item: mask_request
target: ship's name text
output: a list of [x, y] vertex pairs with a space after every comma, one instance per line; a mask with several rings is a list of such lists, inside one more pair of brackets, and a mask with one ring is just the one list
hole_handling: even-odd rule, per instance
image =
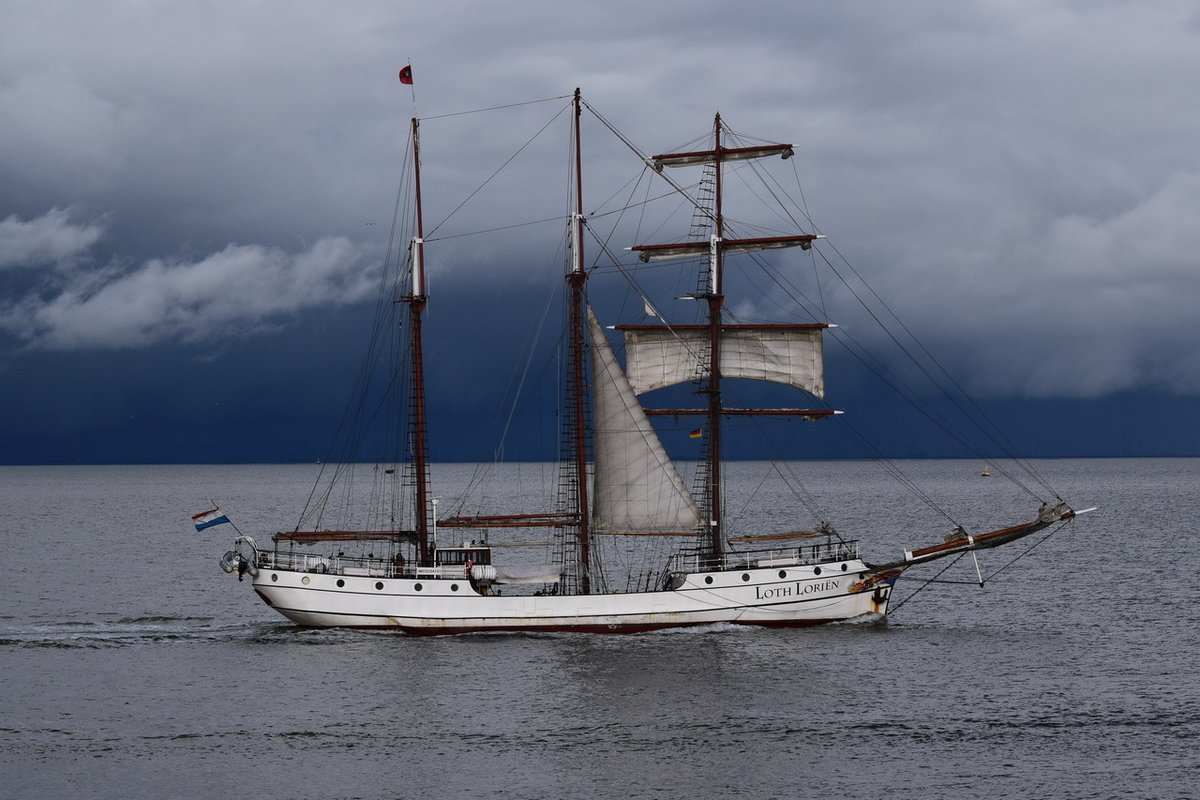
[[756, 599], [771, 599], [802, 596], [822, 592], [836, 590], [838, 586], [838, 582], [835, 578], [818, 581], [798, 581], [793, 584], [780, 586], [756, 586]]

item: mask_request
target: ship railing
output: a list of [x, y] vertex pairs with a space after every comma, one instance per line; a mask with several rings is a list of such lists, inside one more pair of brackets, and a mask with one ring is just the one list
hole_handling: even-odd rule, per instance
[[259, 551], [258, 568], [326, 574], [390, 578], [465, 579], [465, 567], [461, 565], [420, 567], [379, 557], [335, 556], [303, 553], [285, 550], [273, 551]]
[[673, 555], [668, 562], [668, 572], [692, 572], [711, 571], [715, 569], [747, 569], [815, 565], [859, 559], [859, 543], [855, 541], [835, 541], [794, 547], [732, 552], [725, 554], [719, 562], [714, 562], [712, 558], [702, 554], [686, 553]]

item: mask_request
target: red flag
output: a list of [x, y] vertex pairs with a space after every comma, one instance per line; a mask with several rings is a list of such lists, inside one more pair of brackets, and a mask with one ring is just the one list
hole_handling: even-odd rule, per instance
[[407, 65], [399, 71], [399, 80], [402, 84], [411, 85], [413, 84], [413, 77], [411, 65]]

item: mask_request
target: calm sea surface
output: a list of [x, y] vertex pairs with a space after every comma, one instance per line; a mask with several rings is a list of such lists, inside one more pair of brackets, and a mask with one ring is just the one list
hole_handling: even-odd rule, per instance
[[[1036, 468], [1074, 507], [1100, 506], [1009, 567], [984, 587], [934, 583], [903, 604], [885, 624], [849, 624], [787, 632], [722, 627], [617, 637], [503, 634], [424, 639], [377, 633], [299, 630], [280, 618], [216, 565], [235, 533], [227, 525], [196, 534], [186, 519], [215, 497], [245, 532], [260, 536], [293, 525], [316, 473], [308, 466], [0, 467], [0, 534], [7, 563], [0, 598], [0, 796], [18, 798], [223, 798], [245, 796], [317, 798], [809, 798], [1175, 798], [1200, 796], [1200, 681], [1194, 674], [1200, 639], [1196, 598], [1175, 591], [1199, 575], [1200, 460], [1043, 460]], [[904, 547], [937, 542], [948, 525], [867, 463], [796, 463], [795, 467], [841, 532], [862, 539], [867, 560], [897, 557]], [[970, 530], [1022, 520], [1036, 507], [967, 461], [903, 462], [905, 472], [951, 509]], [[448, 497], [467, 479], [469, 467], [436, 466], [437, 490]], [[895, 607], [941, 567], [913, 569], [898, 586]], [[981, 556], [984, 574], [992, 573], [1025, 548], [1019, 543]], [[729, 482], [755, 487], [765, 465], [739, 464]], [[538, 467], [501, 472], [509, 492], [521, 492]], [[768, 496], [745, 512], [769, 519], [787, 499]], [[975, 573], [966, 559], [942, 577], [966, 581]], [[995, 502], [1017, 513], [989, 520]]]

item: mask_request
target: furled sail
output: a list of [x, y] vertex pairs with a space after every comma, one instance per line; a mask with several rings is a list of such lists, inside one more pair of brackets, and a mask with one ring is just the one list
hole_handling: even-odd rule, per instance
[[588, 322], [593, 355], [593, 396], [595, 468], [592, 511], [595, 528], [602, 530], [645, 531], [692, 531], [700, 524], [701, 515], [681, 476], [667, 455], [614, 355], [594, 314], [589, 307]]
[[[822, 398], [824, 393], [823, 356], [823, 324], [809, 325], [727, 325], [722, 327], [720, 370], [723, 377], [756, 379], [788, 384]], [[701, 378], [707, 374], [708, 330], [706, 326], [621, 326], [625, 334], [626, 375], [636, 394]]]
[[489, 567], [494, 570], [495, 576], [492, 581], [497, 584], [511, 585], [556, 583], [560, 580], [564, 571], [564, 566], [560, 565], [513, 565]]
[[662, 171], [663, 167], [681, 167], [714, 162], [719, 153], [721, 161], [731, 161], [760, 158], [777, 155], [786, 160], [794, 155], [793, 145], [789, 144], [772, 144], [738, 148], [721, 147], [717, 150], [694, 151], [685, 153], [665, 154], [653, 156], [649, 161], [657, 171]]
[[816, 234], [799, 234], [795, 235], [735, 239], [727, 238], [684, 242], [680, 243], [641, 245], [627, 248], [637, 253], [640, 260], [646, 262], [687, 257], [694, 257], [711, 253], [714, 247], [718, 247], [726, 254], [750, 253], [798, 246], [805, 250], [811, 249], [813, 242], [824, 237]]

